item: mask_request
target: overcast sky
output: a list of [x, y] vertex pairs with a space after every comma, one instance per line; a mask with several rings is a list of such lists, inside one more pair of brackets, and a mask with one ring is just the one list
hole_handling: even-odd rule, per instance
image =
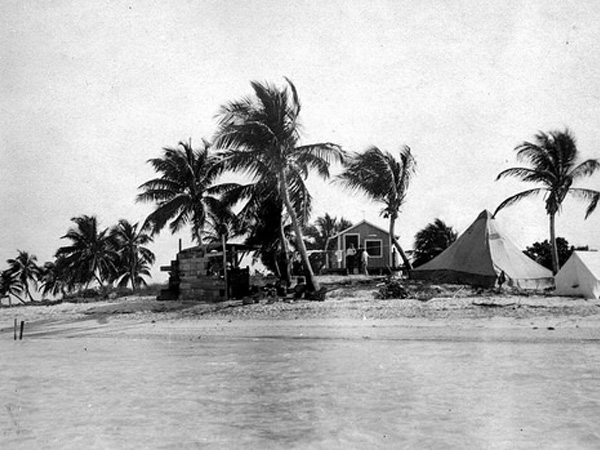
[[[295, 83], [302, 103], [303, 143], [333, 141], [354, 152], [372, 145], [394, 152], [409, 144], [419, 165], [397, 227], [403, 246], [412, 247], [414, 233], [437, 217], [463, 232], [483, 208], [493, 210], [504, 198], [530, 186], [513, 180], [493, 181], [501, 170], [516, 165], [513, 148], [540, 130], [572, 129], [583, 158], [600, 157], [600, 5], [594, 1], [519, 1], [505, 2], [457, 1], [230, 1], [160, 1], [98, 2], [5, 0], [0, 7], [0, 128], [0, 266], [19, 249], [36, 254], [40, 263], [51, 259], [75, 215], [96, 215], [105, 227], [121, 218], [141, 222], [152, 206], [134, 203], [138, 186], [155, 175], [146, 161], [161, 154], [161, 147], [176, 145], [180, 140], [210, 138], [215, 130], [214, 116], [221, 104], [251, 94], [250, 80], [269, 81], [283, 85], [285, 75]], [[310, 179], [316, 216], [326, 213], [358, 221], [364, 218], [385, 227], [378, 206], [333, 185]], [[500, 212], [497, 219], [521, 248], [548, 237], [548, 225], [541, 197]], [[584, 222], [585, 205], [569, 199], [557, 223], [558, 234], [573, 244], [600, 247], [600, 210]], [[153, 244], [158, 266], [167, 264], [176, 255], [178, 238], [190, 245], [189, 231], [172, 237], [166, 229]], [[600, 173], [579, 185], [600, 190]], [[155, 269], [156, 280], [164, 279]]]

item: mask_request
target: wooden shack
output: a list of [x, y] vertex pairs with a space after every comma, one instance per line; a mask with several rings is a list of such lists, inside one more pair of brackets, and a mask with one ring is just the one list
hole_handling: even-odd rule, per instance
[[221, 244], [210, 244], [206, 246], [197, 246], [181, 250], [169, 266], [164, 266], [160, 269], [169, 273], [168, 289], [161, 291], [159, 300], [195, 300], [213, 302], [222, 301], [233, 298], [241, 298], [248, 295], [250, 283], [249, 276], [249, 268], [240, 268], [241, 258], [252, 249], [242, 244], [227, 243], [224, 256]]

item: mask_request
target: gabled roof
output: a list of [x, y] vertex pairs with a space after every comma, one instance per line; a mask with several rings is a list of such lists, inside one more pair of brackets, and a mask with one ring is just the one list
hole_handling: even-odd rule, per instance
[[335, 235], [328, 238], [328, 242], [330, 240], [336, 239], [340, 236], [346, 234], [350, 232], [361, 225], [365, 224], [370, 226], [374, 228], [384, 234], [389, 235], [389, 232], [363, 219], [363, 220], [358, 223], [351, 226], [341, 231]]

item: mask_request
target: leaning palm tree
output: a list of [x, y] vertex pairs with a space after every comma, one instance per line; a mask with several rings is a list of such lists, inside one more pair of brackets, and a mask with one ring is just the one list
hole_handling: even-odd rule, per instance
[[500, 172], [496, 180], [507, 177], [515, 177], [523, 181], [542, 185], [542, 187], [535, 188], [520, 192], [506, 199], [496, 208], [495, 215], [504, 208], [514, 204], [525, 198], [543, 193], [545, 197], [545, 209], [549, 217], [550, 239], [552, 247], [552, 264], [554, 275], [559, 271], [559, 265], [555, 227], [555, 217], [560, 212], [562, 204], [568, 194], [588, 203], [585, 219], [595, 210], [600, 198], [600, 192], [589, 189], [571, 187], [574, 183], [580, 179], [590, 176], [600, 168], [600, 161], [596, 159], [590, 159], [578, 163], [579, 154], [574, 137], [567, 128], [565, 131], [539, 132], [535, 137], [534, 142], [524, 142], [515, 148], [518, 160], [529, 163], [530, 167], [513, 167]]
[[310, 197], [305, 185], [305, 180], [313, 169], [321, 178], [329, 178], [329, 167], [332, 162], [343, 160], [343, 151], [339, 146], [329, 143], [299, 145], [300, 135], [299, 115], [301, 108], [296, 89], [292, 82], [286, 78], [288, 86], [281, 89], [268, 83], [250, 82], [255, 96], [241, 99], [227, 104], [222, 107], [218, 116], [219, 128], [215, 143], [216, 147], [226, 150], [224, 157], [224, 168], [249, 175], [258, 183], [262, 182], [272, 186], [273, 191], [281, 200], [293, 227], [298, 248], [310, 283], [315, 290], [319, 288], [309, 261], [301, 230], [307, 219]]
[[136, 201], [156, 203], [156, 209], [146, 218], [146, 225], [150, 227], [153, 233], [159, 233], [169, 222], [169, 227], [172, 233], [177, 232], [186, 225], [191, 224], [192, 230], [192, 239], [201, 244], [202, 240], [202, 233], [206, 220], [207, 212], [218, 203], [217, 191], [212, 185], [220, 174], [219, 157], [210, 153], [210, 144], [203, 140], [203, 147], [194, 150], [190, 142], [180, 142], [178, 147], [174, 148], [169, 147], [165, 148], [162, 157], [150, 159], [149, 163], [160, 176], [144, 183], [138, 188], [142, 190]]
[[344, 184], [352, 190], [361, 191], [374, 200], [385, 205], [380, 214], [389, 219], [389, 231], [391, 243], [397, 250], [408, 269], [412, 271], [412, 265], [395, 236], [395, 224], [399, 216], [400, 209], [405, 201], [409, 185], [415, 170], [416, 163], [409, 147], [405, 146], [399, 151], [399, 159], [395, 158], [390, 152], [383, 151], [373, 145], [362, 153], [353, 153], [346, 162], [344, 172], [338, 176], [338, 180]]
[[141, 275], [150, 276], [149, 268], [155, 261], [155, 254], [145, 246], [153, 241], [153, 239], [148, 232], [137, 223], [133, 224], [123, 218], [109, 232], [118, 255], [118, 268], [117, 273], [119, 285], [124, 286], [129, 282], [134, 291], [142, 284], [147, 284]]
[[59, 248], [56, 253], [56, 259], [61, 258], [69, 271], [72, 284], [87, 285], [94, 280], [102, 287], [105, 281], [109, 281], [113, 277], [117, 255], [107, 229], [98, 230], [97, 218], [93, 216], [82, 215], [71, 219], [76, 225], [70, 228], [62, 238], [71, 241], [70, 245]]
[[40, 268], [37, 264], [37, 257], [19, 249], [17, 258], [6, 260], [9, 265], [8, 270], [13, 276], [20, 286], [21, 290], [24, 291], [25, 295], [30, 301], [34, 301], [33, 297], [31, 293], [30, 285], [36, 286], [41, 274]]

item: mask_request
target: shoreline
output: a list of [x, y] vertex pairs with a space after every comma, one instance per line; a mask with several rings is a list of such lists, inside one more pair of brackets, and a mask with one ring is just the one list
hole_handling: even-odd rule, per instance
[[517, 295], [489, 293], [482, 295], [468, 293], [426, 300], [404, 299], [376, 299], [374, 286], [349, 286], [333, 289], [324, 302], [306, 301], [276, 301], [263, 299], [260, 303], [245, 305], [240, 301], [205, 303], [193, 301], [158, 301], [153, 297], [131, 297], [82, 303], [60, 303], [42, 306], [23, 306], [0, 309], [0, 337], [5, 341], [12, 338], [14, 319], [26, 321], [24, 339], [41, 338], [96, 338], [181, 340], [222, 339], [367, 339], [503, 342], [590, 342], [600, 340], [600, 301], [536, 295]]

